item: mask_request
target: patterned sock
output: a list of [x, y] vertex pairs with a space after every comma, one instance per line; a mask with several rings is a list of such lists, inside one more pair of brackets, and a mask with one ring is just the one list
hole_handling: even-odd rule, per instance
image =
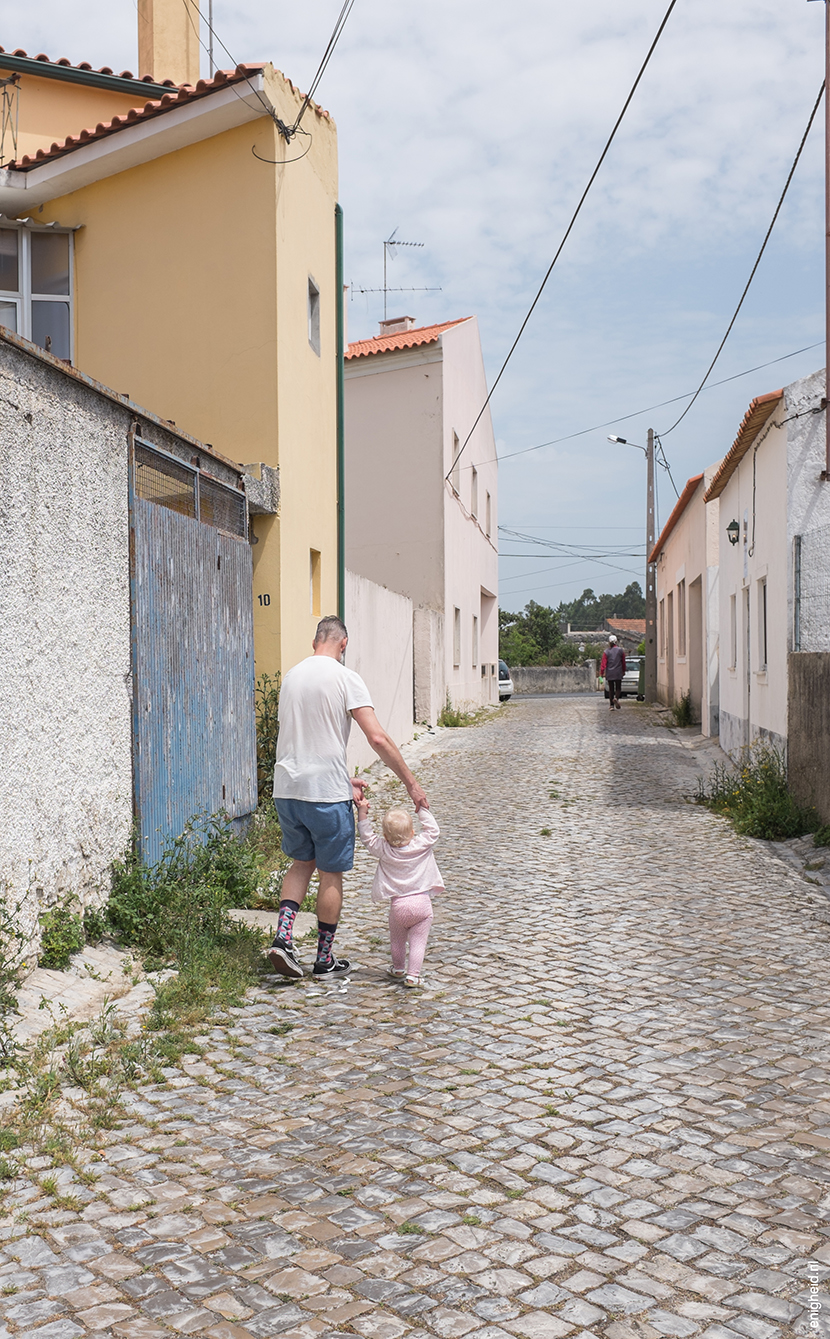
[[337, 923], [324, 923], [318, 920], [318, 935], [317, 962], [328, 963], [332, 956], [332, 947], [337, 928]]
[[299, 910], [299, 904], [294, 901], [285, 899], [280, 902], [277, 931], [274, 942], [281, 940], [290, 946], [293, 941], [293, 927], [295, 918]]

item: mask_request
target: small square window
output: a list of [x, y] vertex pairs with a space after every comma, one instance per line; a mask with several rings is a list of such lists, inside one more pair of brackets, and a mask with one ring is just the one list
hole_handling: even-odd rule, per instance
[[314, 351], [319, 357], [321, 350], [320, 327], [320, 291], [314, 280], [309, 275], [308, 282], [308, 336], [309, 344]]

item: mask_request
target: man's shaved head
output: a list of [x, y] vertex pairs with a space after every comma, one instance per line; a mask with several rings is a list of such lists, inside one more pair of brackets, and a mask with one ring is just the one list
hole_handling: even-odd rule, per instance
[[340, 642], [348, 637], [347, 627], [338, 616], [326, 616], [319, 621], [314, 638], [314, 646], [329, 642]]

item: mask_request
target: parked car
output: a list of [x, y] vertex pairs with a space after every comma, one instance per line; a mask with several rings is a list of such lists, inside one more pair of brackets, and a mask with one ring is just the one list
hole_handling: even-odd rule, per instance
[[498, 667], [499, 689], [499, 698], [500, 702], [507, 701], [512, 696], [514, 689], [509, 668], [504, 660], [498, 660]]
[[[644, 671], [645, 660], [643, 656], [626, 656], [626, 671], [622, 681], [621, 696], [634, 696], [640, 701], [643, 697], [641, 681], [641, 664]], [[604, 692], [605, 698], [610, 697], [606, 686]]]

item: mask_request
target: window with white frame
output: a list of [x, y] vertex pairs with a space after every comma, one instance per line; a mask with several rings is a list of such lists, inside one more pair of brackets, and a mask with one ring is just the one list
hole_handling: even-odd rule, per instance
[[72, 360], [72, 233], [45, 227], [41, 229], [1, 226], [0, 231], [0, 324], [18, 333], [64, 361]]
[[477, 616], [473, 615], [472, 620], [472, 665], [474, 669], [478, 663], [479, 629], [479, 620]]
[[485, 515], [485, 532], [487, 537], [491, 538], [491, 496], [489, 492], [486, 492]]
[[478, 470], [473, 466], [471, 472], [471, 514], [474, 519], [478, 517]]
[[461, 611], [458, 607], [454, 607], [453, 628], [453, 666], [456, 668], [460, 666], [461, 660]]
[[730, 598], [730, 656], [729, 667], [733, 670], [737, 668], [737, 643], [738, 639], [737, 630], [737, 598], [734, 593]]

